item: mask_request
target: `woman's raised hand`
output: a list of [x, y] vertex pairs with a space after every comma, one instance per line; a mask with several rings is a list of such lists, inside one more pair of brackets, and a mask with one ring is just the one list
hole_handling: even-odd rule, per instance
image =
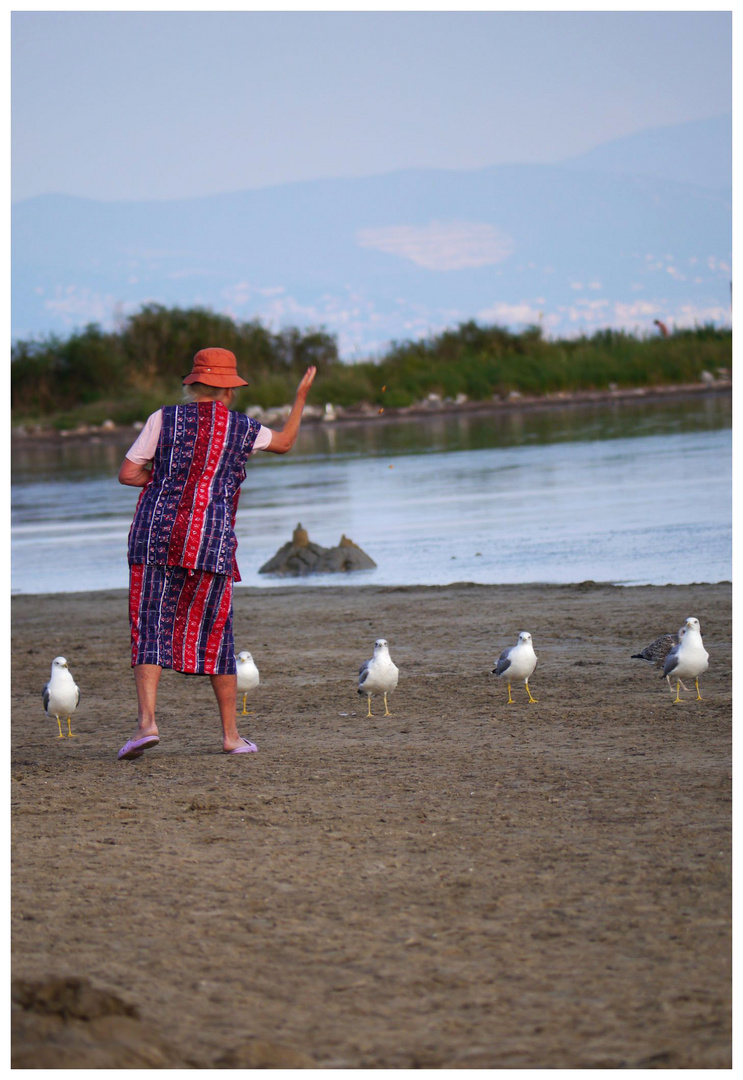
[[295, 443], [299, 429], [306, 398], [317, 371], [316, 366], [309, 366], [298, 387], [295, 400], [290, 414], [285, 422], [281, 432], [272, 432], [270, 445], [264, 449], [274, 453], [283, 454], [289, 451]]
[[306, 399], [308, 393], [317, 372], [317, 368], [314, 366], [310, 366], [304, 375], [298, 387], [297, 396]]

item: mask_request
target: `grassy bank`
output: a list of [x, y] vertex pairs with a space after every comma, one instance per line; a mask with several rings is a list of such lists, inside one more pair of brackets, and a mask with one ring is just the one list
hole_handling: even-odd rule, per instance
[[99, 424], [108, 418], [121, 425], [144, 419], [165, 401], [181, 400], [181, 381], [196, 350], [212, 344], [233, 350], [251, 386], [239, 392], [236, 407], [274, 407], [292, 400], [297, 381], [309, 363], [319, 368], [309, 402], [347, 407], [363, 402], [386, 407], [406, 407], [432, 394], [481, 401], [515, 392], [530, 394], [696, 383], [705, 371], [716, 375], [732, 366], [732, 331], [708, 326], [648, 338], [607, 329], [586, 337], [546, 340], [536, 326], [519, 333], [469, 322], [422, 341], [394, 343], [381, 358], [348, 365], [339, 359], [336, 339], [322, 330], [287, 329], [275, 334], [257, 321], [240, 323], [204, 309], [171, 309], [149, 304], [110, 333], [93, 324], [65, 339], [53, 336], [14, 344], [11, 367], [12, 422], [67, 428], [79, 423]]

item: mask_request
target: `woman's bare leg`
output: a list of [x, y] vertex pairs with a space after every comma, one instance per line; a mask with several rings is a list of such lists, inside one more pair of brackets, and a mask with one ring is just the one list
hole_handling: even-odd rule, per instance
[[243, 741], [238, 734], [236, 717], [237, 697], [237, 675], [209, 675], [219, 708], [223, 734], [223, 750], [233, 750], [242, 745]]
[[155, 717], [157, 691], [162, 671], [161, 666], [150, 664], [144, 664], [133, 667], [138, 703], [138, 720], [135, 738], [158, 734], [158, 730]]
[[[157, 691], [162, 671], [158, 665], [143, 664], [133, 667], [138, 701], [138, 721], [135, 738], [159, 734], [155, 718]], [[219, 708], [223, 734], [223, 749], [232, 750], [244, 744], [237, 731], [236, 713], [237, 697], [237, 675], [210, 675], [210, 679]]]

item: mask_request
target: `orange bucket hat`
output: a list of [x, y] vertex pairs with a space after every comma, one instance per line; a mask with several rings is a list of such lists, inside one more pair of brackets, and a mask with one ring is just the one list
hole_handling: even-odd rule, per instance
[[223, 388], [230, 387], [246, 386], [250, 384], [237, 374], [237, 363], [235, 355], [231, 351], [221, 348], [208, 348], [198, 351], [194, 357], [192, 370], [190, 374], [184, 377], [182, 385], [189, 385], [196, 382], [211, 386]]

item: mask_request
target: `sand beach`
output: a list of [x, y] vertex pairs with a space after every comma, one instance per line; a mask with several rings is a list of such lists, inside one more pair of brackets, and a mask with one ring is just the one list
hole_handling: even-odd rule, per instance
[[[262, 677], [241, 730], [259, 745], [258, 755], [222, 756], [216, 711], [208, 680], [165, 672], [160, 692], [160, 746], [136, 761], [118, 762], [115, 753], [132, 731], [135, 709], [124, 591], [12, 598], [13, 1066], [20, 1068], [731, 1068], [731, 590], [728, 584], [625, 588], [587, 583], [572, 586], [298, 587], [235, 590], [235, 645], [252, 650]], [[697, 701], [692, 687], [677, 706], [657, 672], [629, 657], [661, 632], [677, 629], [689, 614], [698, 617], [711, 660]], [[357, 670], [382, 635], [401, 673], [388, 718], [375, 698], [371, 721], [356, 691]], [[83, 694], [68, 740], [42, 712], [41, 693], [53, 656], [65, 655]], [[530, 682], [537, 705], [516, 685], [513, 706], [489, 669], [521, 629], [531, 631], [540, 663]]]

